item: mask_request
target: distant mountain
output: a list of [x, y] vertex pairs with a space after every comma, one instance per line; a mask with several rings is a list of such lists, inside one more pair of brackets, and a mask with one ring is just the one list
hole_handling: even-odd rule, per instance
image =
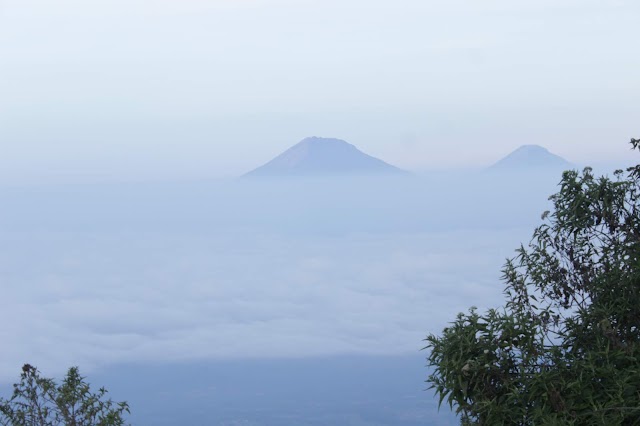
[[490, 170], [519, 171], [535, 171], [569, 169], [573, 167], [571, 163], [561, 157], [550, 152], [544, 147], [536, 145], [525, 145], [520, 147], [490, 167]]
[[305, 176], [382, 175], [400, 175], [409, 173], [377, 158], [367, 155], [352, 145], [343, 140], [330, 138], [310, 137], [303, 140], [269, 162], [245, 175], [249, 177], [272, 177]]

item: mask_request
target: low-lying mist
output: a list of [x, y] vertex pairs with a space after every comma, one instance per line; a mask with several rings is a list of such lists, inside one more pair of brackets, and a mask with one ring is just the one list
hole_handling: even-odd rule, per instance
[[[479, 173], [462, 175], [442, 174], [423, 177], [271, 180], [246, 179], [216, 182], [8, 187], [0, 189], [0, 320], [5, 326], [0, 331], [4, 349], [0, 364], [0, 383], [11, 383], [24, 362], [32, 363], [51, 375], [58, 375], [73, 364], [112, 387], [134, 405], [134, 423], [173, 424], [184, 420], [161, 410], [167, 397], [191, 413], [191, 424], [202, 424], [205, 406], [219, 414], [214, 424], [238, 424], [239, 418], [259, 424], [359, 424], [421, 424], [437, 410], [424, 391], [422, 340], [430, 332], [438, 332], [461, 311], [473, 305], [483, 307], [499, 305], [502, 301], [501, 266], [521, 242], [527, 243], [560, 176]], [[294, 359], [313, 370], [312, 380], [322, 380], [325, 400], [305, 403], [295, 396], [297, 387], [304, 386], [299, 370], [289, 368]], [[281, 372], [264, 378], [278, 382], [258, 388], [247, 375], [263, 368]], [[193, 365], [204, 365], [202, 386], [178, 377]], [[143, 380], [161, 374], [165, 388]], [[378, 372], [380, 368], [397, 372], [397, 380]], [[371, 365], [371, 371], [353, 369], [346, 365]], [[446, 416], [434, 424], [451, 424], [452, 416]], [[365, 398], [377, 386], [381, 392]]]
[[0, 282], [2, 286], [0, 321], [13, 327], [2, 330], [6, 351], [0, 364], [0, 378], [9, 379], [23, 360], [57, 371], [72, 363], [90, 367], [124, 361], [259, 357], [294, 357], [358, 353], [375, 354], [411, 353], [419, 350], [425, 333], [438, 330], [457, 312], [469, 306], [496, 304], [501, 298], [500, 267], [520, 242], [526, 242], [546, 205], [557, 178], [505, 177], [479, 174], [389, 179], [337, 179], [210, 182], [160, 184], [76, 185], [1, 189], [3, 212], [0, 221]]
[[3, 205], [0, 230], [44, 231], [157, 232], [195, 232], [199, 234], [224, 233], [247, 230], [260, 233], [312, 235], [344, 235], [356, 233], [410, 233], [459, 229], [502, 229], [531, 224], [531, 220], [538, 217], [546, 199], [554, 190], [560, 174], [503, 174], [478, 173], [460, 175], [440, 174], [424, 177], [352, 178], [246, 179], [231, 181], [208, 181], [181, 183], [63, 185], [0, 188]]

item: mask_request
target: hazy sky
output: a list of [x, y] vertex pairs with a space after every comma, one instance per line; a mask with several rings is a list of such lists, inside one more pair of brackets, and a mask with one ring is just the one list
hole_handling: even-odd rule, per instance
[[0, 0], [0, 182], [78, 179], [174, 179], [233, 176], [259, 165], [308, 135], [344, 138], [371, 154], [410, 170], [488, 165], [523, 143], [538, 143], [576, 163], [628, 158], [628, 138], [640, 136], [640, 46], [637, 29], [640, 5], [636, 0], [543, 0], [529, 1], [491, 0], [393, 0]]

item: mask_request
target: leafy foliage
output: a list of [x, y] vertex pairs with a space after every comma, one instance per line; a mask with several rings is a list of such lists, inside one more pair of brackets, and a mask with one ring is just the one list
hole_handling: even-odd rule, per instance
[[[454, 322], [442, 332], [442, 336], [427, 336], [428, 362], [434, 369], [428, 380], [442, 402], [446, 401], [460, 416], [462, 424], [513, 425], [563, 424], [572, 425], [625, 425], [640, 424], [640, 165], [625, 170], [616, 170], [612, 178], [594, 176], [591, 169], [563, 172], [559, 193], [550, 197], [555, 210], [543, 214], [543, 224], [536, 229], [528, 246], [520, 246], [514, 259], [508, 260], [503, 270], [506, 304], [503, 308], [490, 310], [481, 316], [474, 307], [467, 313], [460, 313]], [[640, 151], [640, 140], [631, 139], [632, 148]]]
[[80, 374], [77, 367], [70, 368], [61, 384], [57, 384], [51, 379], [42, 377], [38, 369], [26, 363], [22, 369], [20, 383], [14, 385], [14, 390], [12, 398], [8, 400], [0, 399], [0, 425], [5, 426], [119, 426], [126, 425], [123, 418], [124, 412], [129, 413], [129, 408], [126, 402], [115, 403], [110, 399], [105, 399], [107, 392], [104, 388], [99, 389], [97, 393], [91, 393], [89, 385]]

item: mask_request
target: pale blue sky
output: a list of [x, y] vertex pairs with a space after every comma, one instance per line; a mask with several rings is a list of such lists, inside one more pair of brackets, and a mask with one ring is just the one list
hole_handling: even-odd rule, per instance
[[185, 179], [233, 176], [259, 165], [308, 135], [344, 138], [371, 154], [411, 170], [453, 167], [479, 167], [491, 163], [522, 144], [537, 143], [574, 162], [617, 161], [629, 157], [627, 139], [640, 136], [640, 46], [637, 29], [640, 5], [636, 0], [439, 1], [421, 0], [160, 0], [0, 0], [0, 182], [71, 180]]

